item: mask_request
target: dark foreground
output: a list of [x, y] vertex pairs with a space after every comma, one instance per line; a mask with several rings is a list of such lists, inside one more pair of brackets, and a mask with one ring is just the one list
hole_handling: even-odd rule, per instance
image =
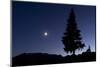
[[22, 66], [35, 65], [51, 64], [64, 63], [80, 62], [87, 62], [92, 61], [96, 61], [96, 53], [94, 52], [85, 52], [79, 55], [74, 55], [62, 57], [61, 55], [55, 55], [43, 53], [24, 53], [20, 55], [13, 58], [12, 61], [12, 66]]

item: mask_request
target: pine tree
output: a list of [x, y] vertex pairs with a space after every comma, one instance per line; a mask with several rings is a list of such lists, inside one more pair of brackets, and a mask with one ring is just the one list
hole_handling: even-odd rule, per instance
[[86, 45], [82, 43], [82, 38], [80, 32], [81, 31], [77, 28], [76, 17], [73, 9], [72, 7], [68, 20], [67, 27], [65, 31], [63, 38], [62, 36], [62, 41], [65, 47], [64, 50], [68, 53], [69, 52], [73, 54], [75, 54], [76, 49], [80, 49], [79, 50], [83, 48], [83, 47]]

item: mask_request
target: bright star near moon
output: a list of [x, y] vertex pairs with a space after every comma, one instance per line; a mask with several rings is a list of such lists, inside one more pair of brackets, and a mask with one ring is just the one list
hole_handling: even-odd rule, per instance
[[48, 33], [46, 32], [44, 32], [44, 36], [48, 36]]

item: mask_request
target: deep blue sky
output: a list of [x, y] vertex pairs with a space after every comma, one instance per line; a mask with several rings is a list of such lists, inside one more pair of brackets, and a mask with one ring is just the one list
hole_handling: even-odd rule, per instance
[[[70, 11], [71, 8], [74, 8], [75, 13], [76, 17], [76, 22], [77, 20], [78, 27], [81, 31], [82, 39], [86, 46], [83, 50], [84, 51], [86, 51], [88, 47], [89, 44], [90, 46], [92, 51], [95, 51], [95, 33], [96, 14], [96, 7], [94, 6], [86, 6], [76, 5], [58, 4], [49, 4], [43, 3], [25, 2], [17, 2], [13, 1], [12, 4], [12, 55], [15, 56], [21, 53], [31, 53], [31, 52], [35, 53], [39, 52], [52, 54], [56, 54], [65, 56], [66, 54], [64, 50], [63, 51], [64, 46], [61, 40], [62, 40], [63, 33], [65, 32], [65, 28], [66, 28], [67, 21]], [[44, 36], [43, 34], [44, 32], [48, 32], [48, 36]], [[76, 51], [76, 53], [81, 53], [78, 51]]]

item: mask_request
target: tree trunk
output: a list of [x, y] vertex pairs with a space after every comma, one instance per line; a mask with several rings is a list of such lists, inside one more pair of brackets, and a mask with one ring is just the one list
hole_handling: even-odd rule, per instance
[[75, 55], [75, 49], [73, 52], [73, 55]]

